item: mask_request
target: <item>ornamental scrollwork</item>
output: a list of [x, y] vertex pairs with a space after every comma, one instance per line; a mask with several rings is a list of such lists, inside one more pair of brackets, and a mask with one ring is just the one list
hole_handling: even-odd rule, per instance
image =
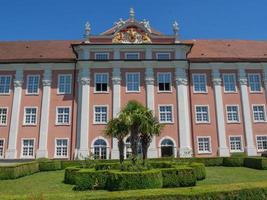
[[51, 86], [52, 81], [48, 79], [46, 81], [45, 79], [43, 80], [42, 81], [43, 86]]
[[21, 80], [16, 80], [15, 78], [14, 83], [14, 87], [22, 87], [23, 81]]
[[179, 85], [186, 85], [184, 86], [188, 85], [188, 79], [186, 78], [177, 77], [176, 80], [176, 84]]
[[220, 86], [222, 83], [222, 79], [220, 78], [213, 78], [213, 80], [212, 81], [215, 86]]
[[80, 79], [80, 83], [83, 85], [89, 85], [90, 83], [90, 79], [85, 77], [83, 77]]

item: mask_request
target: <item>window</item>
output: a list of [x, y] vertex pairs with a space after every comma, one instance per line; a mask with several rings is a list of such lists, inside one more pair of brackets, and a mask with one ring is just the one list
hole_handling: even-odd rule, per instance
[[32, 139], [23, 139], [22, 144], [22, 157], [27, 158], [27, 157], [29, 158], [33, 158], [34, 156], [34, 140]]
[[159, 91], [170, 91], [171, 89], [171, 73], [158, 73], [158, 87]]
[[125, 59], [130, 60], [138, 60], [139, 58], [139, 53], [125, 53]]
[[168, 139], [164, 139], [161, 143], [161, 157], [170, 157], [174, 156], [174, 142], [173, 144], [172, 140]]
[[0, 125], [7, 125], [7, 108], [0, 108]]
[[61, 94], [70, 94], [71, 92], [71, 84], [72, 76], [69, 74], [65, 74], [63, 75], [59, 75], [58, 78], [58, 93]]
[[248, 74], [248, 80], [250, 88], [250, 91], [253, 92], [260, 92], [261, 90], [261, 81], [260, 74], [253, 73], [249, 73], [251, 74]]
[[55, 155], [55, 157], [60, 158], [67, 158], [68, 156], [68, 140], [66, 139], [56, 139]]
[[209, 111], [208, 106], [197, 106], [195, 107], [196, 117], [196, 122], [199, 123], [208, 123], [209, 121]]
[[161, 123], [172, 123], [173, 119], [171, 118], [173, 118], [172, 113], [172, 107], [173, 106], [169, 105], [164, 106], [166, 105], [162, 106], [159, 106], [159, 118]]
[[108, 74], [106, 73], [96, 73], [95, 76], [95, 91], [98, 92], [107, 92], [108, 90]]
[[258, 151], [266, 151], [267, 149], [267, 136], [258, 136], [256, 137], [257, 141], [257, 145]]
[[193, 78], [194, 92], [197, 93], [205, 93], [207, 92], [206, 85], [206, 74], [193, 74]]
[[107, 122], [107, 106], [94, 106], [94, 123], [97, 124], [106, 124]]
[[210, 137], [198, 137], [198, 152], [201, 153], [211, 153], [211, 146]]
[[242, 151], [242, 147], [241, 138], [240, 136], [230, 136], [230, 151], [233, 152], [238, 152]]
[[[125, 154], [126, 154], [125, 158], [130, 158], [132, 156], [132, 152], [130, 140], [130, 136], [126, 139], [125, 144]], [[140, 141], [140, 137], [138, 140], [137, 152], [137, 156], [140, 157], [142, 156], [142, 146]]]
[[157, 53], [156, 56], [158, 60], [169, 60], [170, 58], [170, 53]]
[[263, 105], [254, 105], [253, 108], [253, 112], [254, 122], [264, 122], [266, 121], [265, 112], [265, 106]]
[[26, 93], [29, 94], [38, 94], [39, 84], [39, 77], [41, 76], [37, 75], [28, 75], [27, 78], [27, 88]]
[[139, 92], [140, 90], [140, 74], [138, 73], [126, 73], [126, 78], [127, 92]]
[[37, 108], [33, 107], [26, 107], [24, 110], [24, 125], [36, 125], [37, 119], [36, 120], [37, 116]]
[[228, 106], [226, 107], [227, 117], [227, 121], [230, 123], [234, 123], [239, 122], [239, 111], [238, 106], [234, 105], [230, 105], [232, 106]]
[[70, 108], [68, 107], [57, 107], [57, 119], [56, 124], [59, 125], [69, 125], [70, 121]]
[[2, 139], [0, 139], [0, 158], [3, 158], [4, 156], [4, 140]]
[[109, 58], [109, 53], [108, 53], [102, 52], [104, 53], [95, 53], [95, 59], [98, 60], [108, 60]]
[[10, 92], [11, 76], [5, 75], [1, 75], [0, 78], [0, 94], [9, 94]]
[[107, 159], [107, 142], [106, 144], [105, 140], [101, 139], [97, 139], [94, 143], [94, 158], [97, 159]]
[[235, 74], [223, 74], [223, 75], [224, 91], [227, 92], [236, 92], [236, 79]]

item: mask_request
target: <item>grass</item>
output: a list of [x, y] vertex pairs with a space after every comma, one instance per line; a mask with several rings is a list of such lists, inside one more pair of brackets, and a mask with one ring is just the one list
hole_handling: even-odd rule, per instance
[[170, 194], [192, 194], [222, 190], [223, 191], [229, 191], [233, 189], [238, 189], [256, 187], [267, 187], [267, 183], [266, 179], [267, 175], [267, 170], [258, 170], [240, 167], [241, 168], [225, 167], [207, 167], [207, 177], [205, 180], [198, 182], [197, 186], [192, 188], [157, 189], [132, 191], [113, 192], [103, 191], [93, 191], [77, 192], [72, 190], [72, 185], [63, 184], [64, 171], [41, 172], [14, 180], [0, 180], [0, 200], [9, 199], [28, 199], [32, 200], [61, 199], [110, 199], [112, 198], [117, 199], [133, 195], [142, 195], [140, 196], [163, 194], [163, 193]]

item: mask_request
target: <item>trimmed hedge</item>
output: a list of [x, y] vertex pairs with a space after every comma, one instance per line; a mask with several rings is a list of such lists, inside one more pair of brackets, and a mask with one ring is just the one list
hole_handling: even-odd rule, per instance
[[173, 167], [175, 163], [174, 163], [170, 161], [151, 161], [147, 163], [150, 164], [148, 165], [152, 167], [153, 168], [157, 168], [155, 169], [162, 168], [171, 168]]
[[160, 170], [147, 170], [149, 171], [137, 172], [129, 172], [113, 171], [109, 171], [108, 174], [108, 178], [106, 184], [106, 189], [110, 191], [126, 190], [133, 189], [142, 189], [157, 188], [161, 188], [163, 184], [162, 178], [162, 174]]
[[95, 165], [95, 169], [98, 170], [113, 170], [120, 169], [121, 166], [120, 163], [99, 163]]
[[224, 158], [223, 159], [223, 166], [235, 167], [239, 167], [244, 166], [244, 159], [246, 158], [242, 157], [226, 157]]
[[27, 163], [23, 163], [10, 166], [0, 166], [0, 180], [13, 179], [15, 179], [24, 176], [29, 175], [35, 173], [39, 171], [39, 163], [37, 162], [29, 162]]
[[75, 184], [76, 184], [74, 188], [76, 190], [84, 190], [91, 189], [89, 190], [96, 189], [104, 189], [107, 181], [108, 175], [108, 171], [106, 170], [99, 170], [97, 171], [93, 169], [82, 169], [76, 172], [75, 173]]
[[197, 180], [202, 180], [206, 178], [206, 172], [205, 165], [202, 163], [190, 163], [190, 165], [189, 166], [193, 168], [194, 172], [195, 175]]
[[64, 178], [64, 183], [69, 184], [73, 184], [73, 186], [76, 182], [75, 179], [76, 175], [76, 171], [77, 172], [81, 169], [77, 167], [69, 167], [65, 169]]
[[267, 158], [261, 157], [257, 157], [253, 158], [245, 158], [244, 161], [244, 166], [249, 168], [260, 169], [262, 170], [267, 169]]
[[61, 161], [59, 160], [51, 160], [47, 161], [43, 161], [39, 162], [39, 170], [42, 171], [51, 171], [60, 170], [61, 168]]
[[81, 167], [82, 166], [82, 162], [83, 162], [85, 161], [77, 160], [62, 160], [61, 163], [61, 169], [64, 169], [70, 167]]

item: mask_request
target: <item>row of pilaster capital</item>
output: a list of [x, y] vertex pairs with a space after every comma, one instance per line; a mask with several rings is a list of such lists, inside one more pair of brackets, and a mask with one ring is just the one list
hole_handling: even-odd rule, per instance
[[52, 72], [51, 68], [48, 68], [44, 70], [43, 79], [42, 81], [43, 87], [47, 86], [51, 86], [52, 82]]
[[238, 71], [238, 78], [240, 85], [247, 85], [248, 81], [247, 79], [247, 75], [245, 69], [244, 68], [240, 68]]
[[23, 72], [24, 73], [22, 69], [17, 69], [16, 71], [15, 78], [13, 82], [14, 83], [14, 87], [22, 87], [23, 83], [23, 74], [24, 76]]
[[220, 73], [219, 69], [215, 68], [216, 69], [212, 69], [212, 81], [215, 86], [221, 86], [222, 82], [221, 74]]
[[112, 73], [112, 81], [113, 85], [120, 85], [121, 83], [121, 72], [120, 67], [114, 67]]
[[178, 67], [176, 67], [175, 72], [175, 80], [177, 85], [188, 85], [188, 79], [186, 71], [186, 69]]
[[78, 81], [81, 85], [89, 85], [90, 83], [90, 69], [87, 67], [85, 66], [83, 67], [79, 70]]
[[147, 67], [145, 73], [145, 77], [146, 85], [154, 85], [154, 71], [152, 67]]

